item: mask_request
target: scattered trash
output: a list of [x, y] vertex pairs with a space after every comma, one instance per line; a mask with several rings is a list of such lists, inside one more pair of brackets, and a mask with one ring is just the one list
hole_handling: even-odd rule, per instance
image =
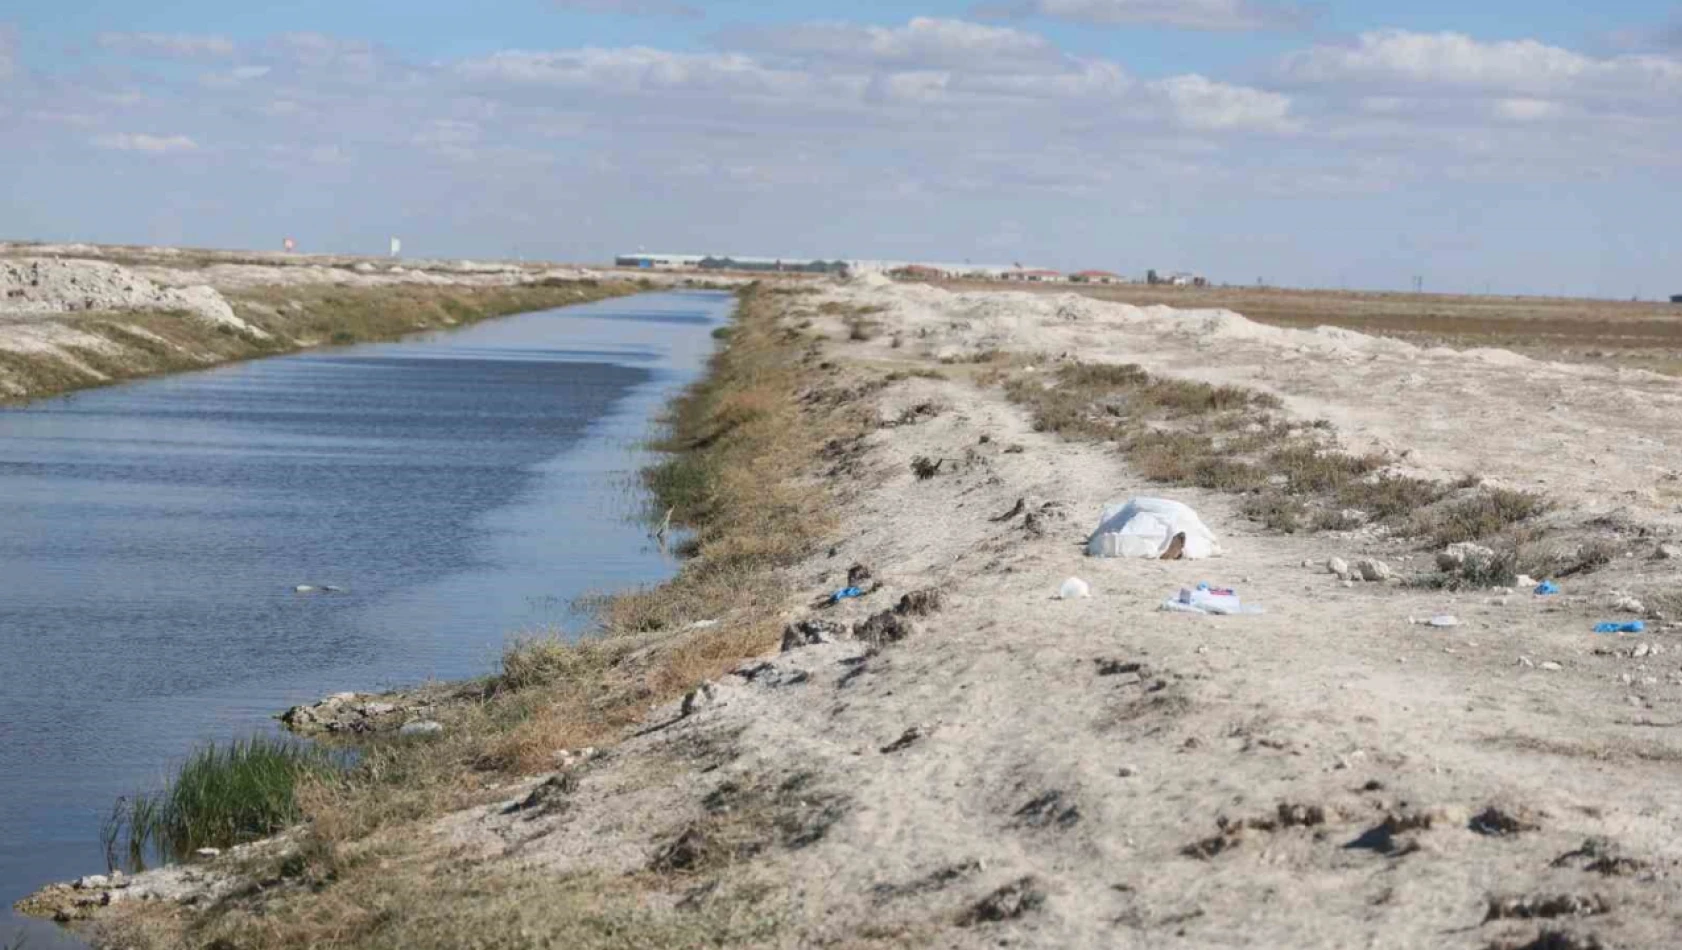
[[409, 737], [436, 736], [442, 734], [444, 730], [443, 725], [435, 721], [427, 720], [421, 720], [404, 724], [399, 730], [399, 736]]
[[1637, 634], [1644, 633], [1646, 628], [1643, 621], [1638, 620], [1627, 622], [1606, 622], [1598, 624], [1594, 629], [1597, 634]]
[[1558, 672], [1564, 669], [1562, 665], [1556, 662], [1548, 661], [1540, 664], [1540, 668], [1545, 671], [1554, 672]]
[[1160, 609], [1167, 612], [1173, 612], [1212, 615], [1260, 614], [1264, 611], [1260, 606], [1243, 605], [1235, 590], [1223, 588], [1213, 588], [1207, 584], [1200, 584], [1196, 589], [1183, 589], [1175, 596], [1163, 602]]
[[1213, 533], [1206, 527], [1193, 509], [1179, 502], [1150, 498], [1136, 498], [1121, 504], [1107, 505], [1103, 511], [1100, 524], [1088, 541], [1088, 556], [1111, 558], [1180, 559], [1205, 559], [1223, 554]]
[[1059, 594], [1061, 600], [1090, 599], [1092, 595], [1090, 587], [1088, 583], [1078, 578], [1071, 577], [1062, 584]]
[[1514, 586], [1520, 588], [1534, 587], [1538, 586], [1538, 581], [1527, 574], [1520, 574], [1515, 577]]
[[1460, 622], [1456, 616], [1446, 614], [1431, 617], [1426, 623], [1430, 626], [1436, 628], [1450, 628], [1459, 626]]
[[857, 598], [864, 596], [865, 591], [858, 587], [847, 587], [837, 591], [830, 595], [829, 600], [830, 604], [835, 604], [847, 599]]
[[1537, 596], [1547, 596], [1559, 594], [1561, 589], [1556, 583], [1550, 580], [1541, 582], [1534, 591]]
[[706, 619], [692, 622], [689, 626], [689, 629], [709, 629], [717, 626], [721, 621], [717, 619]]
[[311, 585], [298, 585], [293, 589], [297, 593], [308, 593], [313, 592], [317, 589]]
[[322, 592], [327, 593], [345, 593], [347, 589], [342, 587], [333, 585], [323, 585], [319, 586], [304, 584], [294, 586], [294, 591], [301, 594], [306, 593]]

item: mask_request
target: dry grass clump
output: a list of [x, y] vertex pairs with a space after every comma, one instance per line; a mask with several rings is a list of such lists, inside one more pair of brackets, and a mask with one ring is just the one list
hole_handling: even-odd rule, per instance
[[1389, 461], [1381, 455], [1350, 455], [1329, 444], [1327, 424], [1296, 426], [1275, 417], [1281, 403], [1272, 395], [1232, 387], [1155, 377], [1139, 367], [1061, 362], [1052, 373], [1026, 372], [1032, 361], [1019, 360], [1001, 374], [1009, 398], [1032, 409], [1037, 430], [1116, 444], [1143, 477], [1166, 484], [1245, 494], [1243, 513], [1272, 529], [1288, 533], [1303, 530], [1350, 530], [1373, 521], [1439, 545], [1496, 536], [1547, 511], [1547, 503], [1540, 496], [1508, 490], [1476, 488], [1476, 478], [1448, 484], [1386, 472]]

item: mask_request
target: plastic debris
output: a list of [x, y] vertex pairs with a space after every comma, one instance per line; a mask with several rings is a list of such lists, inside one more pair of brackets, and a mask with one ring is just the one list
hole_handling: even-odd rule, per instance
[[1061, 600], [1088, 599], [1092, 596], [1090, 586], [1084, 581], [1078, 578], [1071, 577], [1062, 584], [1059, 594]]
[[1215, 588], [1205, 583], [1194, 589], [1182, 589], [1174, 596], [1164, 601], [1160, 607], [1161, 611], [1210, 615], [1250, 615], [1264, 613], [1263, 608], [1251, 605], [1243, 605], [1236, 591], [1229, 588]]
[[1459, 626], [1460, 622], [1456, 616], [1446, 614], [1431, 617], [1427, 622], [1429, 626], [1437, 628], [1450, 628]]
[[1627, 622], [1605, 622], [1598, 624], [1595, 628], [1595, 633], [1606, 634], [1637, 634], [1644, 633], [1646, 628], [1643, 621], [1638, 620]]
[[1088, 556], [1111, 558], [1182, 559], [1204, 559], [1223, 554], [1214, 535], [1190, 507], [1178, 502], [1152, 498], [1134, 498], [1123, 504], [1110, 504], [1103, 511], [1100, 524], [1088, 540]]
[[1535, 588], [1535, 594], [1539, 596], [1546, 596], [1559, 594], [1561, 589], [1556, 583], [1551, 581], [1544, 581]]
[[865, 596], [865, 591], [858, 587], [848, 587], [839, 590], [830, 595], [830, 603], [838, 603], [843, 600]]

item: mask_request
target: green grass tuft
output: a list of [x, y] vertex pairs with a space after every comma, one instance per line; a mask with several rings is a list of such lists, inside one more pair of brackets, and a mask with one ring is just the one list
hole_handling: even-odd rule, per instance
[[293, 740], [259, 735], [222, 744], [206, 744], [192, 751], [164, 790], [119, 799], [101, 830], [109, 864], [143, 870], [149, 858], [180, 860], [205, 847], [224, 848], [270, 836], [297, 822], [302, 816], [294, 794], [301, 780], [312, 777], [329, 777], [344, 771], [344, 759], [326, 750]]

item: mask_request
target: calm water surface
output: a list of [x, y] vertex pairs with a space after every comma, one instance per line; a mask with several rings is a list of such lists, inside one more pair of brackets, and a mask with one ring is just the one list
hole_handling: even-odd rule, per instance
[[[519, 316], [401, 342], [282, 357], [88, 392], [0, 413], [0, 895], [6, 906], [40, 883], [104, 870], [97, 825], [116, 794], [154, 784], [196, 742], [268, 729], [277, 710], [333, 692], [483, 674], [511, 633], [579, 622], [567, 609], [574, 596], [661, 579], [674, 565], [647, 540], [634, 480], [651, 417], [667, 397], [697, 375], [732, 304], [722, 293], [648, 295]], [[0, 917], [0, 947], [26, 927], [31, 949], [57, 944], [54, 930]], [[299, 584], [343, 586], [348, 593], [299, 595]]]

